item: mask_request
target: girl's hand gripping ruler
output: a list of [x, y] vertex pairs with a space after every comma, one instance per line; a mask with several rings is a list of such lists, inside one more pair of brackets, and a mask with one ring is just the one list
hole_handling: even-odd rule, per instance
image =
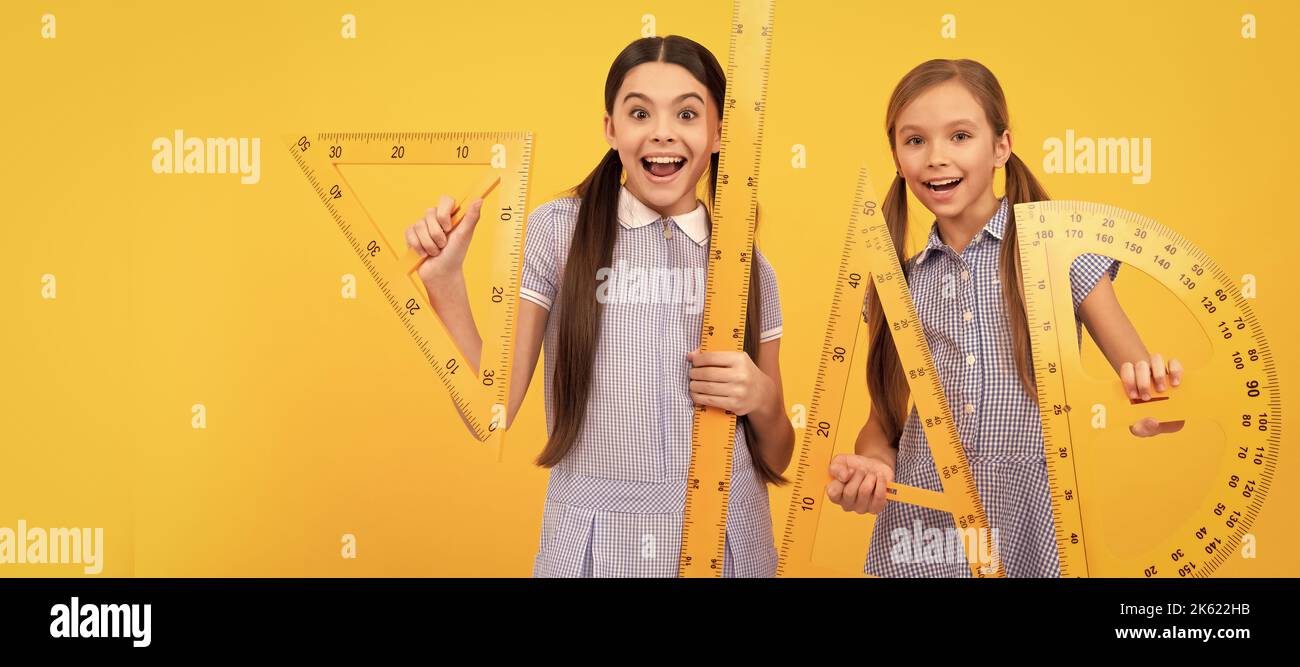
[[[909, 503], [950, 513], [963, 539], [971, 572], [976, 577], [1002, 576], [1004, 571], [993, 545], [988, 523], [938, 375], [936, 371], [890, 235], [865, 167], [859, 174], [850, 221], [841, 253], [831, 312], [819, 359], [813, 394], [798, 456], [793, 491], [786, 519], [785, 534], [779, 546], [778, 575], [801, 575], [814, 560], [815, 542], [823, 512], [844, 512], [827, 499], [828, 470], [843, 412], [845, 392], [849, 381], [865, 382], [865, 375], [850, 375], [868, 280], [872, 281], [879, 297], [944, 490], [940, 492], [899, 484], [888, 486], [889, 501]], [[857, 564], [865, 562], [866, 549], [855, 556]]]
[[[749, 285], [758, 206], [759, 167], [771, 43], [774, 0], [734, 0], [733, 9], [717, 190], [711, 213], [712, 223], [701, 344], [701, 351], [742, 351], [744, 342]], [[679, 567], [682, 577], [721, 577], [725, 553], [725, 532], [737, 416], [727, 410], [696, 405], [692, 429], [692, 452], [687, 479]]]
[[[467, 132], [463, 133], [325, 133], [285, 136], [289, 151], [326, 207], [343, 237], [364, 266], [418, 351], [444, 386], [475, 437], [500, 448], [505, 428], [513, 351], [532, 138], [528, 132]], [[484, 246], [491, 260], [488, 284], [469, 289], [482, 337], [481, 368], [472, 368], [456, 347], [430, 305], [426, 290], [416, 272], [423, 260], [407, 247], [405, 241], [383, 232], [338, 167], [342, 165], [458, 165], [478, 175], [478, 184], [457, 201], [452, 222], [458, 224], [474, 198], [485, 198], [473, 245]], [[436, 182], [429, 186], [430, 198], [441, 190]], [[364, 345], [350, 353], [365, 356]]]
[[[1062, 576], [1108, 577], [1205, 577], [1235, 553], [1260, 511], [1276, 469], [1281, 445], [1282, 407], [1278, 374], [1262, 327], [1234, 280], [1203, 252], [1174, 231], [1140, 215], [1106, 205], [1073, 201], [1047, 201], [1015, 205], [1027, 309]], [[1188, 370], [1181, 385], [1148, 401], [1131, 401], [1113, 374], [1097, 380], [1082, 371], [1076, 337], [1068, 267], [1083, 252], [1113, 257], [1145, 273], [1176, 296], [1210, 344], [1205, 365]], [[1163, 422], [1185, 420], [1180, 436], [1135, 437], [1127, 428], [1146, 416]]]

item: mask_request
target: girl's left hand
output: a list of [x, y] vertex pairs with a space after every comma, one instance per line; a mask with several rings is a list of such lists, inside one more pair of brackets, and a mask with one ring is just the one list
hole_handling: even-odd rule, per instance
[[1180, 386], [1183, 369], [1178, 359], [1170, 359], [1167, 367], [1161, 354], [1157, 353], [1151, 356], [1150, 361], [1140, 359], [1137, 363], [1126, 362], [1121, 366], [1120, 375], [1126, 392], [1131, 400], [1136, 400], [1140, 397], [1144, 401], [1150, 400], [1152, 391], [1164, 392], [1170, 384]]
[[740, 416], [748, 414], [762, 405], [772, 390], [771, 380], [757, 367], [746, 352], [732, 351], [704, 352], [697, 348], [686, 356], [693, 366], [689, 372], [689, 389], [692, 400], [697, 404], [722, 408]]
[[[1149, 401], [1153, 392], [1164, 392], [1171, 387], [1175, 387], [1181, 385], [1183, 369], [1178, 359], [1170, 359], [1167, 366], [1161, 354], [1157, 353], [1151, 356], [1150, 361], [1141, 360], [1136, 363], [1126, 362], [1121, 366], [1120, 375], [1125, 391], [1131, 400]], [[1131, 433], [1140, 437], [1147, 437], [1179, 431], [1185, 425], [1183, 420], [1162, 423], [1153, 418], [1145, 418], [1130, 426]]]

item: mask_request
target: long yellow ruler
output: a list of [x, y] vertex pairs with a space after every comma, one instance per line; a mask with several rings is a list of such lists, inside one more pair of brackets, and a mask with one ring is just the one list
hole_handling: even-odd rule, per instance
[[[1236, 552], [1260, 512], [1276, 470], [1282, 439], [1282, 406], [1278, 373], [1262, 326], [1235, 281], [1205, 253], [1172, 230], [1142, 216], [1107, 205], [1074, 201], [1048, 201], [1015, 205], [1026, 298], [1062, 576], [1123, 577], [1206, 577]], [[1198, 332], [1208, 341], [1208, 357], [1187, 369], [1183, 384], [1147, 401], [1131, 401], [1113, 374], [1096, 380], [1083, 371], [1075, 335], [1068, 267], [1081, 253], [1096, 253], [1117, 259], [1142, 272], [1173, 293], [1194, 321], [1180, 340], [1194, 341]], [[1139, 439], [1127, 427], [1144, 417], [1187, 423], [1178, 434]]]
[[[778, 575], [787, 575], [812, 562], [816, 535], [827, 498], [824, 490], [829, 480], [828, 470], [843, 415], [844, 399], [861, 322], [860, 312], [870, 279], [879, 295], [944, 491], [939, 492], [901, 484], [888, 485], [889, 501], [909, 503], [949, 513], [963, 536], [970, 536], [966, 546], [969, 566], [974, 577], [1003, 576], [1002, 560], [995, 556], [989, 525], [919, 319], [867, 170], [860, 169], [851, 213], [841, 253], [827, 330], [822, 345], [812, 399], [796, 464], [791, 501], [787, 511], [785, 532], [779, 547]], [[994, 557], [982, 559], [979, 541], [983, 541], [983, 554]], [[837, 505], [829, 511], [842, 511]]]
[[[731, 30], [718, 180], [712, 210], [712, 228], [700, 350], [705, 351], [742, 351], [746, 332], [746, 315], [758, 203], [759, 171], [774, 11], [774, 0], [734, 0]], [[679, 567], [682, 577], [721, 577], [725, 555], [726, 522], [737, 417], [731, 411], [696, 405], [692, 428], [692, 452], [687, 479]]]
[[[365, 268], [407, 334], [446, 389], [476, 438], [500, 448], [505, 429], [524, 234], [532, 139], [528, 132], [448, 132], [440, 133], [324, 133], [285, 135], [285, 140], [291, 154], [326, 207], [342, 235]], [[427, 293], [416, 272], [422, 260], [406, 246], [405, 240], [388, 232], [373, 217], [339, 168], [345, 165], [432, 165], [457, 166], [469, 170], [480, 182], [458, 201], [453, 220], [459, 223], [471, 199], [486, 195], [474, 244], [492, 257], [488, 283], [471, 287], [470, 297], [483, 341], [479, 369], [473, 369], [453, 343], [429, 303]], [[369, 351], [360, 344], [348, 353], [364, 356]], [[431, 197], [447, 188], [430, 182]], [[412, 222], [422, 212], [411, 211]]]

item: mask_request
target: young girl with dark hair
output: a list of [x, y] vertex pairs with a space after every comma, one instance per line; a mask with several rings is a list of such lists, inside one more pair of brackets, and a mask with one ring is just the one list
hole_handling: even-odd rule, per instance
[[[774, 270], [756, 247], [750, 281], [744, 352], [699, 352], [710, 229], [709, 211], [695, 194], [707, 168], [709, 198], [716, 183], [726, 76], [713, 54], [693, 40], [672, 36], [637, 39], [619, 54], [608, 72], [604, 93], [604, 136], [610, 148], [572, 195], [545, 203], [529, 215], [523, 259], [518, 333], [507, 424], [512, 422], [529, 384], [540, 347], [545, 347], [545, 403], [549, 437], [537, 463], [551, 469], [534, 576], [676, 576], [695, 405], [726, 408], [738, 416], [723, 568], [724, 576], [773, 576], [777, 562], [765, 483], [780, 483], [793, 451], [793, 431], [785, 412], [778, 360], [781, 316]], [[452, 200], [445, 197], [407, 232], [407, 244], [429, 256], [418, 270], [435, 310], [470, 363], [477, 367], [481, 341], [468, 304], [461, 265], [482, 203], [474, 201], [461, 224], [451, 227]]]

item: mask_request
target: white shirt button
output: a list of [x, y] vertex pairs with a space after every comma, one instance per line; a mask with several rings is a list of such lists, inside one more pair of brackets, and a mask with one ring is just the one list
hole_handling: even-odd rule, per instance
[[976, 361], [976, 357], [972, 354], [968, 354], [966, 358], [966, 363], [969, 365], [974, 365]]
[[975, 408], [973, 404], [967, 403], [964, 406], [964, 412], [967, 414], [974, 414]]
[[966, 321], [971, 321], [973, 318], [973, 313], [968, 310], [963, 313], [963, 319]]
[[970, 278], [970, 272], [967, 270], [963, 270], [960, 275], [962, 280], [967, 282]]

